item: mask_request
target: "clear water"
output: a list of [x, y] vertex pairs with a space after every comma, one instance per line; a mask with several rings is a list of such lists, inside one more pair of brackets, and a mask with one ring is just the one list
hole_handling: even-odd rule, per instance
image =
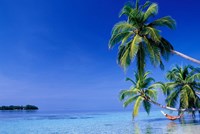
[[162, 115], [160, 111], [151, 112], [150, 116], [143, 112], [140, 112], [138, 116], [133, 122], [131, 116], [131, 112], [98, 112], [82, 113], [48, 112], [20, 112], [14, 111], [10, 112], [0, 112], [0, 134], [168, 134], [166, 133], [173, 134], [200, 134], [200, 122], [198, 117], [194, 120], [189, 117], [189, 116], [184, 119], [186, 120], [178, 121], [180, 120], [172, 121], [168, 120]]

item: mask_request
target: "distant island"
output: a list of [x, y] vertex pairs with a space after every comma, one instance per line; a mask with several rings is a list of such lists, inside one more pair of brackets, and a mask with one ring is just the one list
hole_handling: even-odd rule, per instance
[[11, 106], [2, 106], [1, 105], [0, 110], [38, 110], [39, 108], [38, 107], [33, 105], [19, 106], [9, 105]]

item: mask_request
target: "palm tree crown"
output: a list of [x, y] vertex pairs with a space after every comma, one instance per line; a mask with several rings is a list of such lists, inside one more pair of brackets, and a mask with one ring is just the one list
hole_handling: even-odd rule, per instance
[[[170, 106], [175, 107], [178, 102], [180, 103], [179, 105], [179, 109], [195, 109], [200, 108], [200, 99], [196, 93], [196, 92], [200, 91], [200, 73], [199, 69], [195, 68], [191, 66], [188, 66], [182, 67], [177, 66], [170, 71], [168, 71], [167, 75], [167, 79], [171, 81], [168, 83], [166, 83], [168, 92], [168, 96], [169, 95], [166, 100], [169, 107]], [[180, 98], [179, 100], [177, 99]]]
[[128, 106], [130, 103], [135, 102], [132, 115], [134, 117], [138, 114], [139, 108], [142, 102], [144, 107], [144, 108], [147, 113], [149, 114], [151, 106], [150, 102], [150, 98], [154, 100], [158, 99], [157, 98], [157, 91], [154, 89], [158, 86], [156, 84], [152, 84], [154, 81], [154, 79], [150, 77], [148, 77], [149, 72], [146, 72], [142, 77], [137, 73], [135, 73], [135, 81], [129, 78], [125, 79], [128, 81], [131, 81], [133, 85], [127, 90], [122, 90], [120, 93], [120, 100], [123, 101], [124, 101], [124, 107]]
[[122, 21], [118, 23], [113, 27], [112, 34], [111, 38], [109, 42], [109, 48], [113, 48], [114, 46], [119, 44], [118, 58], [118, 62], [121, 66], [125, 68], [130, 65], [131, 61], [135, 58], [137, 61], [137, 69], [141, 75], [142, 74], [143, 74], [145, 69], [145, 65], [146, 57], [148, 56], [151, 62], [154, 66], [159, 65], [160, 65], [161, 69], [165, 68], [164, 67], [162, 60], [163, 57], [167, 61], [170, 54], [170, 52], [173, 48], [171, 44], [164, 38], [160, 35], [161, 31], [156, 28], [162, 26], [172, 29], [176, 28], [175, 27], [175, 21], [169, 16], [163, 17], [152, 22], [148, 22], [150, 18], [155, 16], [158, 12], [158, 6], [156, 3], [152, 3], [148, 1], [143, 5], [139, 6], [138, 1], [139, 0], [136, 0], [136, 1], [135, 5], [131, 3], [127, 3], [122, 9], [120, 13], [120, 18], [123, 14], [127, 17], [127, 21]]

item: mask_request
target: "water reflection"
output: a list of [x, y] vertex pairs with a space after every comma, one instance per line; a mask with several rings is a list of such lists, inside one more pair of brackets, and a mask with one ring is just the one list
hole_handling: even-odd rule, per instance
[[133, 123], [134, 129], [135, 134], [141, 134], [141, 132], [140, 128], [137, 123]]
[[[200, 119], [198, 118], [194, 119], [186, 116], [185, 118], [182, 118], [178, 120], [172, 121], [164, 118], [159, 120], [155, 119], [151, 119], [134, 122], [133, 123], [134, 130], [134, 134], [155, 134], [172, 133], [182, 133], [186, 131], [190, 133], [193, 133], [197, 130], [193, 129], [195, 125], [197, 128], [200, 123]], [[187, 128], [187, 130], [186, 130], [182, 128]]]
[[154, 130], [150, 124], [147, 124], [145, 129], [142, 130], [143, 133], [148, 134], [153, 134], [155, 130]]
[[162, 128], [155, 128], [155, 126], [154, 126], [150, 123], [145, 124], [145, 125], [140, 127], [138, 124], [139, 123], [134, 122], [133, 124], [134, 128], [134, 134], [163, 134], [163, 132]]
[[170, 133], [175, 132], [173, 131], [177, 130], [178, 126], [177, 128], [177, 123], [176, 123], [172, 121], [168, 123], [166, 127], [166, 131]]

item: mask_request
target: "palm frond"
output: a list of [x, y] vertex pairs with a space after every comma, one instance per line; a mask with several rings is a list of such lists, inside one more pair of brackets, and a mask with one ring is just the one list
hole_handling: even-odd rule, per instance
[[148, 115], [149, 115], [151, 107], [151, 103], [147, 101], [144, 100], [143, 103], [144, 108]]
[[144, 20], [146, 20], [152, 16], [155, 16], [158, 12], [158, 5], [156, 3], [152, 3], [147, 10], [144, 15]]
[[179, 71], [181, 70], [173, 69], [172, 70], [167, 72], [167, 76], [166, 76], [168, 80], [173, 81], [179, 82], [182, 81], [181, 77], [179, 77], [180, 75]]
[[156, 57], [156, 52], [154, 50], [156, 49], [153, 48], [153, 44], [151, 44], [149, 40], [145, 37], [144, 36], [145, 45], [146, 43], [147, 49], [149, 51], [145, 51], [149, 54], [149, 58], [152, 64], [155, 66], [158, 64], [158, 61]]
[[130, 32], [134, 30], [135, 29], [137, 28], [133, 25], [132, 25], [126, 21], [121, 21], [116, 24], [114, 26], [112, 30], [112, 35], [114, 35], [118, 34], [122, 32]]
[[152, 40], [156, 42], [160, 42], [160, 38], [161, 38], [159, 34], [160, 32], [160, 31], [152, 27], [147, 27], [149, 26], [145, 27], [146, 31], [146, 33], [150, 36]]
[[139, 94], [138, 93], [138, 89], [136, 88], [134, 88], [130, 90], [124, 90], [120, 91], [120, 95], [119, 93], [120, 97], [119, 96], [120, 100], [121, 101], [125, 99], [125, 97], [129, 97], [135, 95]]
[[197, 80], [198, 82], [200, 79], [200, 73], [197, 73], [191, 76], [186, 78], [187, 82], [190, 83], [191, 83]]
[[196, 94], [192, 87], [191, 87], [187, 84], [183, 86], [183, 90], [186, 90], [187, 92], [188, 98], [193, 100], [194, 104], [196, 100]]
[[130, 65], [131, 61], [130, 54], [130, 45], [131, 45], [129, 42], [127, 46], [121, 46], [119, 47], [118, 58], [118, 64], [120, 64], [125, 70], [126, 68], [126, 67]]
[[135, 57], [136, 53], [137, 54], [139, 46], [138, 46], [141, 41], [142, 41], [141, 37], [137, 34], [136, 34], [131, 44], [130, 52], [130, 56], [131, 60], [134, 56]]
[[144, 73], [143, 79], [145, 79], [149, 77], [147, 76], [151, 73], [148, 71]]
[[188, 108], [189, 104], [188, 99], [189, 98], [187, 92], [186, 88], [185, 90], [184, 88], [182, 91], [181, 89], [180, 96], [180, 107], [183, 108]]
[[164, 58], [167, 62], [169, 58], [172, 54], [171, 51], [172, 49], [173, 51], [173, 47], [170, 42], [165, 39], [166, 38], [161, 37], [159, 45], [160, 52], [162, 56], [162, 58]]
[[132, 113], [133, 118], [138, 115], [139, 108], [141, 103], [143, 100], [144, 99], [140, 96], [139, 96], [136, 101], [134, 105], [133, 115]]
[[153, 83], [150, 87], [149, 85], [148, 89], [156, 89], [160, 88], [162, 88], [160, 89], [165, 88], [165, 84], [161, 82], [157, 82]]
[[148, 87], [151, 83], [155, 82], [155, 79], [151, 77], [147, 78], [144, 80], [143, 85], [144, 87]]
[[177, 90], [170, 94], [166, 100], [168, 106], [175, 107], [176, 106], [179, 95], [179, 94], [181, 90], [179, 89], [177, 89]]
[[145, 94], [146, 94], [152, 98], [153, 100], [157, 100], [157, 91], [153, 89], [149, 89], [149, 87], [146, 91], [145, 89]]
[[128, 81], [132, 82], [132, 83], [135, 87], [136, 83], [130, 78], [128, 77], [127, 76], [126, 81]]
[[161, 43], [165, 46], [164, 49], [165, 47], [167, 51], [173, 50], [174, 49], [172, 45], [169, 41], [162, 37], [161, 39]]
[[134, 102], [137, 98], [138, 100], [139, 95], [135, 96], [129, 98], [124, 102], [123, 107], [127, 107], [130, 103]]
[[162, 91], [164, 95], [169, 96], [172, 90], [176, 89], [177, 85], [175, 82], [175, 84], [173, 83], [169, 83], [171, 82], [163, 84], [161, 86]]
[[127, 3], [126, 3], [122, 9], [119, 14], [119, 17], [123, 16], [121, 15], [125, 15], [129, 18], [127, 19], [131, 18], [134, 18], [137, 12], [138, 12], [137, 9], [133, 8], [133, 3], [129, 2]]
[[159, 63], [160, 61], [160, 69], [163, 70], [165, 69], [163, 68], [165, 68], [163, 63], [161, 59], [160, 59]]
[[141, 0], [136, 0], [135, 7], [138, 11], [139, 5], [139, 1]]
[[120, 43], [120, 41], [121, 43], [123, 39], [127, 38], [128, 40], [128, 36], [129, 38], [132, 34], [133, 36], [133, 32], [128, 31], [126, 32], [121, 32], [112, 36], [109, 42], [109, 48], [111, 48], [115, 45]]
[[150, 6], [152, 3], [153, 2], [147, 1], [146, 1], [144, 5], [140, 6], [140, 10], [142, 11], [146, 8]]
[[154, 21], [149, 24], [149, 26], [155, 27], [164, 26], [165, 26], [171, 29], [175, 29], [176, 25], [176, 23], [174, 19], [169, 16], [164, 16], [166, 17], [163, 17]]

